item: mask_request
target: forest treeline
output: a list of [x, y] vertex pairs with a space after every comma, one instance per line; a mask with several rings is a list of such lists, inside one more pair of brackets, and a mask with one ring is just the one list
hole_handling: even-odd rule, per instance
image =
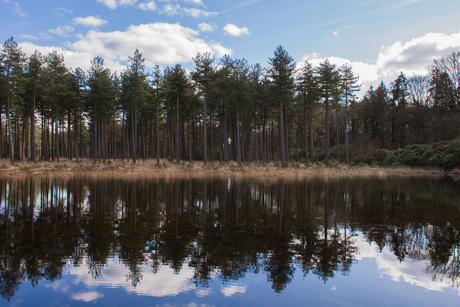
[[[460, 52], [454, 52], [440, 59], [434, 59], [427, 76], [407, 77], [402, 73], [388, 86], [381, 82], [376, 88], [371, 87], [361, 100], [355, 94], [360, 89], [358, 76], [354, 75], [349, 63], [339, 67], [326, 60], [314, 68], [308, 61], [299, 66], [282, 46], [277, 46], [265, 69], [259, 64], [251, 65], [244, 59], [236, 59], [226, 56], [217, 61], [210, 53], [197, 54], [193, 59], [196, 67], [189, 72], [179, 64], [163, 70], [157, 65], [147, 74], [142, 54], [137, 50], [128, 58], [129, 66], [121, 73], [112, 72], [104, 66], [104, 59], [95, 56], [88, 71], [78, 68], [71, 70], [65, 66], [63, 55], [54, 51], [46, 55], [35, 52], [27, 57], [12, 37], [5, 41], [0, 52], [0, 156], [14, 161], [29, 159], [33, 161], [90, 158], [97, 162], [115, 159], [129, 160], [136, 164], [137, 159], [168, 159], [176, 162], [197, 160], [227, 163], [232, 160], [241, 164], [249, 162], [275, 162], [285, 166], [291, 163], [323, 163], [327, 166], [339, 163], [406, 163], [406, 159], [419, 166], [437, 166], [449, 168], [460, 166], [460, 86]], [[406, 158], [408, 152], [416, 157], [411, 160]]]

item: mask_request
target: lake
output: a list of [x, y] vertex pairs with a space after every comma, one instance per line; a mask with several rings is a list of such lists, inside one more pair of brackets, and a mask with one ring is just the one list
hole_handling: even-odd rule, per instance
[[1, 295], [0, 304], [17, 306], [66, 305], [74, 306], [92, 304], [119, 306], [132, 305], [243, 306], [315, 305], [384, 306], [458, 306], [460, 299], [460, 183], [454, 179], [437, 177], [378, 177], [273, 179], [269, 180], [225, 178], [142, 179], [136, 180], [107, 179], [101, 180], [77, 177], [72, 179], [37, 178], [17, 179], [0, 178]]

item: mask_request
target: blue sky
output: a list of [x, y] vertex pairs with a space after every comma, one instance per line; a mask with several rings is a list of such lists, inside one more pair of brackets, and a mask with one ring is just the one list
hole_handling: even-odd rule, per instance
[[402, 71], [408, 76], [425, 73], [433, 58], [444, 56], [454, 51], [460, 51], [460, 0], [386, 0], [382, 1], [334, 0], [312, 1], [300, 0], [67, 0], [0, 0], [0, 38], [3, 42], [12, 35], [29, 56], [36, 48], [44, 54], [56, 50], [64, 55], [66, 65], [70, 68], [80, 67], [87, 70], [94, 56], [101, 56], [110, 70], [121, 72], [128, 65], [127, 60], [137, 48], [144, 54], [147, 69], [157, 64], [164, 68], [179, 63], [190, 70], [194, 66], [191, 59], [198, 52], [210, 51], [218, 59], [226, 53], [235, 58], [246, 58], [250, 64], [260, 63], [264, 67], [268, 66], [268, 59], [278, 45], [282, 45], [298, 64], [308, 60], [315, 66], [326, 58], [339, 65], [350, 62], [366, 90], [370, 84], [376, 85], [382, 80], [389, 84]]

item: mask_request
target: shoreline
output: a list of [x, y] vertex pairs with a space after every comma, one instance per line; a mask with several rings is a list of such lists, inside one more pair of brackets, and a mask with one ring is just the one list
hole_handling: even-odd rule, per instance
[[336, 167], [312, 166], [301, 165], [285, 167], [278, 166], [273, 163], [262, 164], [248, 163], [239, 168], [237, 163], [232, 161], [229, 165], [209, 162], [205, 167], [202, 162], [184, 162], [179, 165], [165, 160], [160, 160], [160, 165], [156, 164], [156, 159], [138, 160], [135, 165], [131, 162], [124, 162], [120, 160], [95, 163], [87, 158], [79, 161], [80, 162], [64, 160], [57, 162], [40, 161], [36, 163], [28, 161], [19, 161], [13, 166], [9, 160], [3, 159], [0, 162], [0, 177], [18, 178], [37, 177], [52, 177], [69, 178], [73, 177], [108, 178], [124, 178], [128, 179], [139, 178], [190, 177], [253, 177], [261, 179], [286, 178], [319, 177], [369, 176], [446, 176], [460, 179], [460, 170], [445, 171], [441, 169], [413, 168], [405, 166], [388, 167], [356, 166], [340, 165]]

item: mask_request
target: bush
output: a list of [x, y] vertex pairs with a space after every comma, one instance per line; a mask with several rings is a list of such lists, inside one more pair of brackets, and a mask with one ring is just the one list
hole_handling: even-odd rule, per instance
[[330, 158], [329, 161], [329, 167], [333, 167], [335, 168], [339, 167], [339, 165], [338, 161], [334, 158]]
[[324, 167], [325, 165], [324, 161], [316, 161], [315, 164], [316, 167]]
[[452, 153], [445, 155], [444, 160], [443, 158], [442, 164], [443, 168], [450, 170], [457, 167], [460, 167], [460, 153]]
[[193, 152], [192, 156], [192, 160], [196, 161], [200, 161], [204, 160], [204, 155], [200, 152]]
[[378, 164], [384, 164], [390, 154], [390, 152], [384, 149], [380, 149], [376, 151], [374, 155], [374, 162]]

